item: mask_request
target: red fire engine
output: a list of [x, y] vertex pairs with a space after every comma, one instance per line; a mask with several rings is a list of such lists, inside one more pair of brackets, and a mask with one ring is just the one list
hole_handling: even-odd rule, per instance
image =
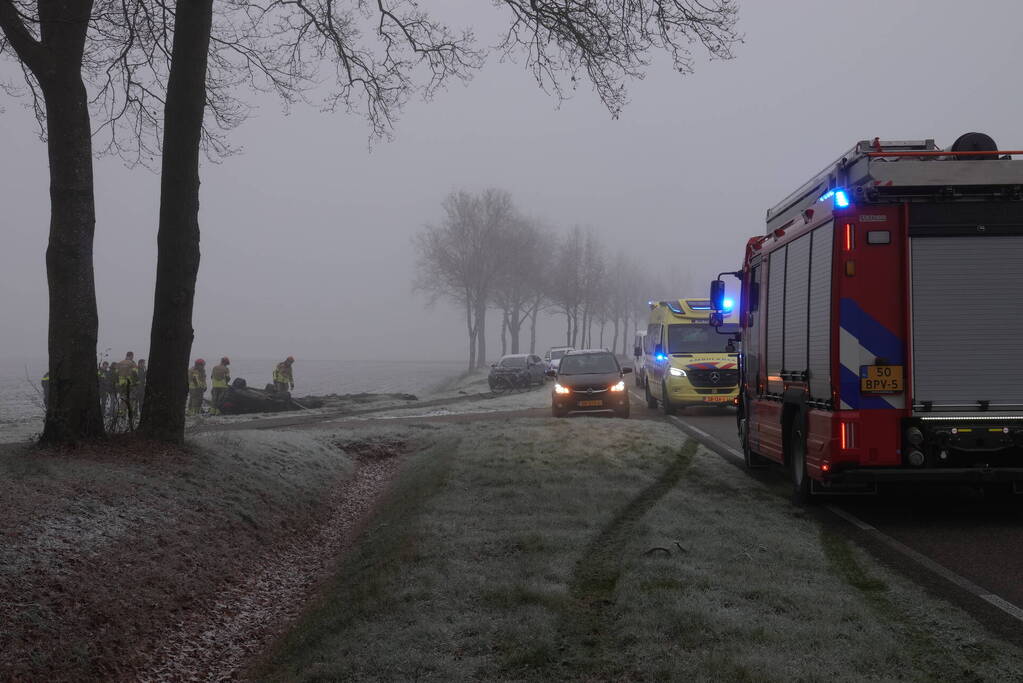
[[[739, 436], [749, 468], [775, 461], [789, 468], [795, 499], [804, 500], [815, 494], [874, 490], [880, 481], [936, 481], [972, 482], [1023, 491], [1023, 317], [1015, 308], [1023, 295], [1023, 162], [998, 149], [987, 135], [972, 133], [963, 136], [946, 152], [932, 141], [862, 141], [767, 212], [767, 234], [749, 239], [741, 272], [740, 329], [742, 343]], [[725, 284], [719, 279], [712, 284], [712, 299], [720, 301]]]

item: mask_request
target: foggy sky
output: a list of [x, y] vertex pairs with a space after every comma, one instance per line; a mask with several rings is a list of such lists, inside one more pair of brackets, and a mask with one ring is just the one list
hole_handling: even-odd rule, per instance
[[[429, 103], [413, 102], [402, 112], [393, 141], [367, 145], [368, 127], [357, 115], [326, 114], [301, 106], [285, 117], [277, 101], [248, 96], [259, 108], [230, 138], [244, 153], [203, 167], [201, 198], [202, 259], [196, 298], [194, 356], [285, 356], [327, 359], [463, 359], [467, 347], [461, 312], [447, 304], [428, 306], [412, 289], [414, 255], [409, 238], [427, 223], [440, 220], [440, 202], [451, 189], [507, 188], [521, 210], [561, 229], [589, 225], [610, 246], [623, 246], [660, 276], [674, 262], [687, 269], [695, 290], [676, 296], [704, 296], [707, 281], [719, 271], [738, 267], [747, 237], [762, 233], [765, 210], [862, 138], [933, 138], [943, 147], [968, 130], [987, 132], [1005, 149], [1023, 146], [1017, 76], [1023, 57], [1020, 34], [1023, 6], [1010, 0], [979, 3], [927, 0], [842, 3], [748, 0], [740, 8], [739, 30], [745, 35], [734, 60], [712, 62], [694, 48], [696, 74], [680, 78], [661, 54], [645, 80], [629, 84], [631, 104], [613, 121], [585, 82], [561, 108], [538, 88], [523, 64], [501, 63], [494, 56], [466, 88], [456, 82]], [[44, 260], [49, 215], [46, 151], [22, 102], [0, 97], [0, 236], [0, 357], [45, 356], [47, 300]], [[155, 271], [159, 176], [106, 157], [96, 162], [97, 214], [95, 262], [100, 321], [100, 348], [147, 356]], [[494, 44], [508, 17], [485, 3], [449, 0], [473, 25], [481, 43]], [[538, 342], [542, 349], [563, 339], [563, 325], [558, 319], [545, 326]], [[499, 353], [499, 315], [490, 314], [489, 356]], [[13, 81], [18, 74], [10, 62], [0, 63], [0, 74]]]

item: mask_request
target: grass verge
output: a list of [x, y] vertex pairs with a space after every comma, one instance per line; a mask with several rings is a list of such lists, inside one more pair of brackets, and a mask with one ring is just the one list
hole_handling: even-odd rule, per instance
[[251, 568], [251, 562], [284, 539], [301, 538], [325, 513], [334, 485], [350, 476], [353, 460], [325, 441], [302, 433], [222, 434], [201, 437], [188, 449], [174, 449], [124, 438], [69, 452], [38, 451], [22, 446], [0, 447], [0, 625], [0, 680], [130, 680], [145, 657], [160, 648], [165, 630], [191, 610], [216, 600], [221, 591]]
[[520, 419], [445, 425], [429, 432], [433, 446], [415, 458], [391, 497], [316, 604], [248, 675], [265, 680], [681, 680], [687, 681], [892, 680], [1018, 680], [1020, 651], [993, 638], [967, 615], [927, 595], [843, 541], [825, 533], [799, 509], [763, 493], [758, 484], [662, 424], [635, 421]]

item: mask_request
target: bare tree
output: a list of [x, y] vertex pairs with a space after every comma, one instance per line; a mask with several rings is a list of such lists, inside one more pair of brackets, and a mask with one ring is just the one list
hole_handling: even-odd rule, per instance
[[434, 299], [440, 297], [452, 300], [464, 308], [469, 347], [469, 370], [485, 366], [486, 360], [485, 324], [487, 308], [490, 302], [495, 281], [501, 272], [502, 248], [505, 232], [516, 219], [510, 196], [504, 191], [489, 188], [478, 195], [462, 191], [450, 194], [443, 202], [444, 218], [440, 226], [428, 226], [413, 239], [418, 253], [416, 288], [426, 292]]
[[604, 248], [597, 237], [591, 232], [587, 232], [583, 245], [581, 269], [581, 278], [582, 336], [581, 341], [582, 347], [592, 347], [592, 327], [599, 310], [604, 304], [606, 293]]
[[530, 322], [530, 340], [529, 353], [533, 354], [537, 353], [536, 344], [537, 320], [539, 315], [550, 303], [549, 294], [552, 288], [551, 282], [554, 278], [554, 266], [557, 247], [557, 241], [552, 235], [538, 227], [538, 240], [535, 252], [535, 272], [530, 283], [531, 290], [526, 309], [528, 318]]
[[0, 55], [13, 50], [23, 69], [35, 112], [48, 147], [51, 211], [46, 261], [50, 311], [48, 337], [50, 396], [41, 443], [70, 443], [103, 435], [95, 359], [98, 325], [92, 254], [95, 223], [91, 130], [88, 93], [81, 73], [93, 0], [40, 0], [34, 8], [13, 0], [0, 0]]
[[548, 297], [555, 309], [565, 316], [566, 328], [566, 346], [574, 346], [578, 335], [578, 324], [580, 308], [584, 296], [582, 268], [584, 238], [581, 228], [575, 226], [558, 244], [553, 277], [550, 279]]
[[541, 293], [546, 257], [542, 250], [544, 246], [542, 234], [535, 224], [522, 217], [516, 217], [503, 233], [501, 250], [503, 255], [493, 289], [493, 301], [495, 306], [502, 311], [503, 326], [502, 335], [502, 353], [505, 353], [504, 332], [510, 337], [510, 353], [520, 353], [521, 328], [539, 304], [538, 297]]

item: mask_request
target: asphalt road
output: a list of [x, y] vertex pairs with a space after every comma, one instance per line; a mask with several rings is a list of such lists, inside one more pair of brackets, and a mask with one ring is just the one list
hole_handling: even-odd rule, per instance
[[[927, 573], [932, 583], [935, 574], [912, 559], [914, 552], [973, 584], [974, 592], [989, 593], [1010, 603], [1006, 610], [1023, 608], [1023, 496], [986, 497], [976, 488], [961, 486], [928, 487], [901, 485], [881, 490], [877, 495], [836, 498], [822, 502], [826, 510], [848, 514], [899, 543], [887, 546], [883, 554], [898, 553], [904, 555], [903, 568], [915, 578]], [[739, 452], [734, 413], [725, 415], [706, 409], [688, 409], [677, 414], [679, 420], [711, 436], [721, 444]], [[788, 492], [787, 474], [779, 467], [750, 474], [783, 496]], [[633, 415], [655, 417], [655, 411], [647, 411], [641, 397], [633, 391]], [[1016, 620], [1014, 627], [1018, 633], [1023, 624]], [[911, 550], [896, 549], [899, 544]]]

